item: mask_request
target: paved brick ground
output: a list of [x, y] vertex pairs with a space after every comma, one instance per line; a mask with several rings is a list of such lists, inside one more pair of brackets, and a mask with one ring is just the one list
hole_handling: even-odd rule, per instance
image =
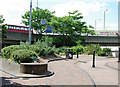
[[[88, 55], [84, 56], [86, 55], [81, 55], [79, 59], [78, 58], [79, 62], [78, 64], [77, 62], [77, 66], [87, 71], [93, 79], [94, 80], [96, 85], [118, 85], [118, 70], [115, 70], [106, 66], [105, 64], [108, 62], [110, 62], [111, 64], [111, 67], [112, 65], [117, 66], [117, 65], [112, 64], [113, 63], [117, 64], [117, 58], [110, 58], [100, 57], [96, 57], [95, 67], [96, 66], [95, 68], [92, 68], [92, 56], [86, 56]], [[86, 61], [84, 62], [81, 61]]]
[[37, 78], [21, 79], [23, 78], [15, 79], [11, 78], [11, 76], [7, 74], [3, 73], [2, 75], [3, 79], [2, 77], [3, 81], [3, 85], [8, 84], [6, 85], [10, 84], [23, 85], [93, 85], [90, 79], [83, 71], [79, 69], [74, 66], [74, 62], [78, 61], [76, 60], [71, 60], [65, 61], [67, 60], [62, 60], [60, 61], [55, 61], [50, 63], [51, 66], [55, 73], [53, 76], [41, 78]]
[[118, 64], [120, 64], [116, 61], [112, 61], [114, 62], [109, 62], [107, 63], [108, 65], [117, 69], [120, 68], [119, 66], [118, 68]]
[[[2, 81], [3, 85], [15, 84], [18, 85], [93, 85], [90, 79], [86, 73], [81, 70], [83, 69], [90, 74], [89, 75], [93, 78], [93, 79], [96, 85], [117, 85], [118, 83], [118, 71], [110, 68], [105, 65], [108, 62], [113, 62], [117, 61], [117, 58], [112, 58], [96, 57], [96, 68], [92, 68], [92, 55], [80, 55], [78, 59], [74, 55], [74, 59], [66, 61], [67, 60], [55, 61], [50, 63], [51, 66], [55, 73], [53, 76], [41, 78], [31, 78], [27, 79], [19, 78], [11, 78], [13, 77], [9, 75], [4, 73], [0, 74], [0, 77], [2, 77]], [[16, 66], [14, 69], [14, 66], [12, 70], [17, 69]], [[9, 68], [6, 69], [10, 69], [10, 67], [8, 65]], [[4, 68], [7, 67], [7, 66], [4, 66]], [[14, 72], [17, 73], [19, 72]], [[5, 65], [7, 65], [6, 63]]]

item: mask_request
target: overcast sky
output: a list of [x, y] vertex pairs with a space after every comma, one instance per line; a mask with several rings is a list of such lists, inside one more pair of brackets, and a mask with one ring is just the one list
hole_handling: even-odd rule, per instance
[[[41, 8], [45, 9], [49, 9], [51, 11], [56, 11], [55, 15], [61, 17], [67, 15], [68, 12], [73, 12], [71, 11], [79, 10], [79, 11], [84, 17], [82, 21], [86, 21], [88, 26], [89, 25], [95, 26], [95, 20], [97, 20], [97, 30], [101, 29], [102, 30], [103, 30], [104, 18], [104, 14], [103, 14], [105, 10], [108, 10], [108, 12], [106, 12], [106, 30], [113, 30], [118, 29], [118, 0], [38, 0], [38, 6]], [[30, 9], [30, 0], [0, 0], [0, 14], [4, 16], [5, 20], [5, 23], [9, 24], [20, 25], [22, 19], [21, 16]], [[33, 8], [37, 6], [37, 0], [32, 0], [33, 2]]]

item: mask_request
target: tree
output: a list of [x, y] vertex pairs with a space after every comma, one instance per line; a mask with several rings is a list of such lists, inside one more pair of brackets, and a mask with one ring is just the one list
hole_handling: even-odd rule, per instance
[[3, 17], [3, 15], [0, 15], [0, 24], [2, 24], [5, 20]]
[[81, 35], [81, 33], [84, 34], [88, 34], [86, 35], [91, 34], [93, 34], [91, 35], [95, 34], [93, 30], [89, 30], [95, 28], [90, 25], [89, 24], [89, 28], [86, 24], [86, 22], [82, 22], [81, 19], [83, 19], [83, 17], [82, 15], [81, 17], [82, 13], [78, 13], [78, 10], [77, 10], [73, 12], [69, 12], [69, 16], [71, 16], [74, 22], [74, 25], [73, 26], [78, 35], [82, 36]]
[[7, 38], [6, 34], [7, 32], [7, 24], [1, 24], [4, 23], [5, 19], [4, 20], [3, 15], [0, 15], [0, 36], [2, 39]]
[[[92, 31], [87, 28], [94, 28], [90, 25], [89, 27], [86, 26], [86, 22], [82, 22], [81, 20], [83, 17], [81, 13], [78, 13], [78, 10], [77, 10], [73, 12], [69, 12], [69, 16], [59, 17], [54, 17], [52, 21], [48, 23], [53, 27], [55, 27], [54, 33], [55, 31], [55, 33], [59, 33], [63, 35], [63, 36], [59, 38], [59, 44], [61, 39], [61, 43], [63, 43], [65, 45], [70, 45], [71, 43], [75, 43], [75, 41], [78, 42], [76, 41], [81, 40], [85, 41], [84, 40], [81, 36], [81, 34], [90, 34], [94, 31]], [[56, 40], [58, 41], [58, 36]]]
[[[41, 24], [41, 21], [46, 20], [44, 21], [50, 22], [52, 18], [54, 15], [52, 15], [56, 12], [51, 12], [47, 9], [44, 10], [37, 7], [34, 9], [33, 7], [32, 12], [32, 28], [38, 32], [40, 34], [44, 33], [45, 32], [46, 24]], [[27, 27], [29, 25], [30, 15], [30, 11], [27, 11], [22, 17], [22, 23], [26, 25]]]
[[[54, 42], [55, 44], [60, 43], [62, 43], [62, 45], [65, 45], [63, 46], [73, 44], [73, 43], [69, 41], [71, 41], [74, 39], [70, 36], [74, 33], [74, 29], [72, 27], [73, 22], [72, 24], [73, 20], [72, 19], [70, 16], [65, 16], [63, 17], [54, 17], [52, 21], [51, 19], [51, 22], [49, 22], [50, 25], [56, 28], [52, 31], [55, 33], [61, 34], [61, 36], [55, 38]], [[69, 42], [70, 42], [71, 43], [66, 43]]]

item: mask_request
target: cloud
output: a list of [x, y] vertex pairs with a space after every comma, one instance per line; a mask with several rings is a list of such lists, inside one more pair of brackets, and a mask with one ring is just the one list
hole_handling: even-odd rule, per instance
[[55, 6], [51, 8], [51, 11], [56, 11], [56, 14], [54, 15], [61, 17], [59, 16], [63, 16], [68, 15], [68, 12], [73, 12], [71, 11], [80, 10], [78, 11], [84, 15], [82, 16], [86, 16], [89, 14], [87, 13], [93, 12], [97, 12], [102, 10], [102, 8], [103, 10], [106, 5], [105, 3], [101, 3], [97, 2], [93, 3], [94, 2], [89, 2], [89, 3], [81, 1], [71, 1], [69, 2], [60, 4]]
[[25, 12], [29, 10], [29, 2], [26, 0], [0, 0], [0, 15], [4, 15], [3, 16], [5, 19], [5, 23], [12, 24], [20, 24], [21, 20], [21, 15], [24, 15]]

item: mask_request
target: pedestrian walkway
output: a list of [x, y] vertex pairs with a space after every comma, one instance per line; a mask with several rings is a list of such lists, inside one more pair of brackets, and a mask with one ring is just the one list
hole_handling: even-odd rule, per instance
[[[118, 85], [118, 70], [115, 70], [111, 68], [106, 66], [105, 64], [108, 62], [111, 62], [112, 66], [114, 61], [115, 64], [117, 64], [117, 58], [110, 58], [100, 57], [96, 57], [95, 68], [92, 68], [92, 63], [93, 65], [92, 59], [92, 55], [90, 56], [86, 55], [85, 57], [85, 55], [81, 55], [80, 58], [79, 58], [77, 63], [76, 66], [80, 68], [85, 70], [85, 71], [89, 73], [89, 74], [95, 82], [96, 85]], [[115, 65], [116, 67], [118, 66], [116, 65]], [[74, 57], [75, 59], [75, 56]]]
[[[11, 78], [14, 77], [10, 75], [2, 72], [2, 74], [0, 74], [0, 78], [1, 76], [3, 81], [2, 80], [3, 85], [15, 84], [16, 85], [30, 85], [28, 86], [37, 85], [93, 85], [93, 83], [94, 81], [96, 85], [118, 85], [118, 70], [116, 70], [106, 66], [105, 64], [108, 63], [116, 63], [117, 59], [118, 58], [110, 58], [100, 57], [96, 57], [95, 68], [92, 68], [92, 55], [79, 55], [79, 58], [75, 58], [78, 56], [74, 55], [72, 59], [65, 60], [53, 61], [49, 63], [52, 68], [55, 74], [49, 77], [39, 78]], [[19, 70], [19, 65], [14, 67], [14, 62], [13, 65], [11, 65], [9, 65], [13, 63], [7, 64], [6, 64], [4, 60], [2, 66], [4, 67], [2, 68], [8, 67], [5, 69], [8, 69], [10, 71], [11, 68], [10, 67], [12, 66], [13, 68], [11, 72], [16, 74], [20, 73], [16, 70]], [[63, 56], [64, 58], [66, 57], [64, 56]], [[117, 67], [115, 64], [114, 65]]]
[[[27, 78], [29, 79], [18, 78], [14, 79], [10, 77], [13, 77], [5, 73], [2, 74], [3, 80], [3, 84], [6, 85], [4, 84], [9, 84], [13, 83], [11, 84], [22, 85], [93, 85], [92, 81], [90, 79], [86, 74], [86, 73], [79, 69], [74, 66], [74, 62], [76, 62], [76, 60], [67, 60], [69, 61], [63, 60], [58, 61], [50, 62], [50, 66], [51, 66], [55, 74], [53, 76], [41, 78]], [[6, 67], [8, 67], [7, 65]]]

